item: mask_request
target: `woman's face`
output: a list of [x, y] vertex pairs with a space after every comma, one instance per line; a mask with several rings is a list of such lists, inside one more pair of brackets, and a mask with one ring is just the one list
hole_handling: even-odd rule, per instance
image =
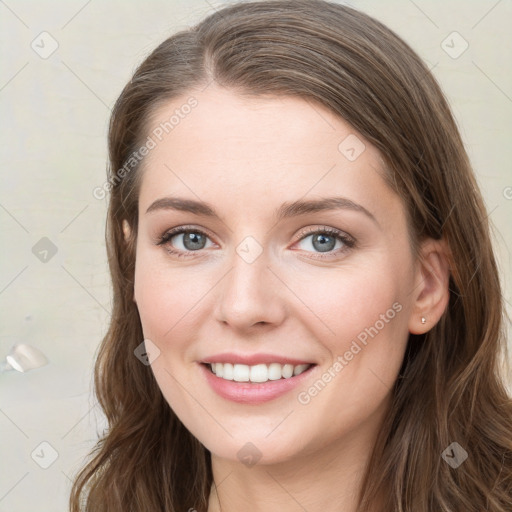
[[[183, 108], [190, 96], [174, 100], [154, 116], [153, 147], [145, 158], [140, 193], [134, 293], [152, 363], [151, 368], [166, 400], [186, 427], [217, 457], [251, 463], [274, 463], [328, 450], [378, 430], [403, 358], [414, 308], [417, 267], [409, 242], [404, 208], [398, 196], [385, 184], [383, 164], [377, 150], [345, 122], [321, 106], [296, 98], [243, 98], [230, 91], [212, 86], [194, 96], [194, 108]], [[180, 114], [166, 134], [161, 125], [179, 110]]]

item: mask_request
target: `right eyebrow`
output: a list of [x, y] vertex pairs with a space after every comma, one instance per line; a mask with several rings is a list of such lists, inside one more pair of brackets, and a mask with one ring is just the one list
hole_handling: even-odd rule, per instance
[[197, 215], [219, 218], [212, 206], [207, 203], [193, 200], [175, 197], [163, 197], [153, 202], [146, 211], [146, 214], [161, 209], [166, 210], [170, 209], [192, 213]]

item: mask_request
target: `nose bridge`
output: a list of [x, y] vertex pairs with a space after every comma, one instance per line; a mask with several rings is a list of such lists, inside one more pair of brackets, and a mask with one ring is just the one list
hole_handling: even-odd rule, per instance
[[259, 323], [277, 324], [282, 321], [284, 313], [284, 306], [279, 290], [279, 282], [269, 268], [268, 254], [258, 242], [251, 237], [246, 237], [236, 248], [230, 260], [230, 270], [222, 281], [216, 309], [216, 315], [219, 320], [239, 329], [248, 328]]

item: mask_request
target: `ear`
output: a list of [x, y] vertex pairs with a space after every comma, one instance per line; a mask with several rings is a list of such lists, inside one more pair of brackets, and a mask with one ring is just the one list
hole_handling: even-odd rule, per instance
[[124, 236], [125, 241], [128, 242], [130, 238], [131, 234], [131, 228], [127, 220], [125, 218], [122, 222], [122, 228]]
[[[415, 285], [412, 293], [414, 294], [412, 305], [411, 316], [409, 320], [409, 332], [413, 334], [422, 334], [430, 330], [439, 320], [445, 311], [449, 301], [450, 251], [444, 240], [428, 239], [421, 244], [415, 279]], [[424, 324], [421, 319], [425, 319]]]
[[[129, 223], [125, 218], [122, 222], [122, 228], [124, 236], [125, 242], [129, 244], [132, 235], [132, 231], [131, 227]], [[135, 297], [135, 293], [133, 293], [132, 297], [133, 303], [137, 304]]]

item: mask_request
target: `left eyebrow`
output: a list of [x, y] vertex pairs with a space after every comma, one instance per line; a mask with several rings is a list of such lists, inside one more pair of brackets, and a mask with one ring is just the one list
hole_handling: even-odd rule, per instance
[[375, 217], [371, 212], [361, 205], [347, 198], [341, 197], [326, 197], [315, 200], [299, 200], [289, 203], [283, 203], [276, 213], [277, 220], [321, 211], [336, 210], [350, 210], [362, 213], [378, 225], [378, 223]]
[[[341, 197], [326, 197], [313, 200], [299, 200], [292, 202], [285, 202], [273, 213], [277, 221], [287, 218], [299, 216], [321, 211], [342, 210], [350, 210], [362, 213], [378, 225], [379, 225], [375, 217], [371, 212], [361, 205], [347, 198]], [[146, 214], [160, 209], [184, 211], [200, 216], [210, 217], [220, 219], [214, 208], [209, 204], [204, 202], [188, 199], [176, 197], [165, 197], [156, 200], [147, 209]]]

